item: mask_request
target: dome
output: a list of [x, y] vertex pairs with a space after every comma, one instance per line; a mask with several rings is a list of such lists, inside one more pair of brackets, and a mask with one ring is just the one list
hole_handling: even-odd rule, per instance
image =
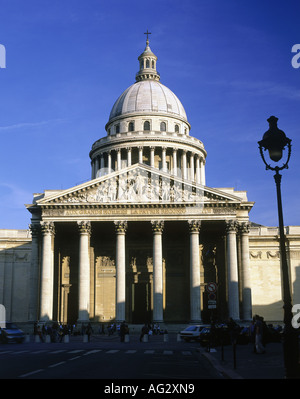
[[157, 113], [168, 114], [169, 116], [178, 117], [187, 121], [187, 118], [185, 110], [177, 96], [168, 88], [156, 80], [147, 79], [149, 80], [142, 80], [135, 83], [124, 91], [114, 104], [110, 114], [109, 121], [116, 117], [132, 113]]

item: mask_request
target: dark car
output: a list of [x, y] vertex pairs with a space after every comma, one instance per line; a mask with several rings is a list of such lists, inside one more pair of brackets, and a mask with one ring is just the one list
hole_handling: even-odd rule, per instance
[[21, 343], [25, 340], [25, 335], [23, 331], [18, 328], [15, 324], [8, 322], [7, 322], [5, 326], [5, 328], [0, 328], [0, 342], [5, 343], [10, 343], [12, 342]]

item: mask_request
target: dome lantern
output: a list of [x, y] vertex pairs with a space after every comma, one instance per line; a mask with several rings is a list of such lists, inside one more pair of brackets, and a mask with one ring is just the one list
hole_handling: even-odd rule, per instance
[[152, 51], [150, 48], [149, 43], [148, 35], [151, 34], [147, 29], [146, 35], [147, 33], [146, 47], [143, 53], [138, 57], [139, 63], [140, 68], [138, 73], [136, 75], [136, 81], [147, 80], [147, 79], [159, 81], [160, 80], [160, 76], [156, 69], [156, 65], [157, 57]]

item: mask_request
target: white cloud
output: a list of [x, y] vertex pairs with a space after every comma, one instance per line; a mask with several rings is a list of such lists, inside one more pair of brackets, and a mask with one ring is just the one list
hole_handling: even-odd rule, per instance
[[63, 121], [63, 119], [53, 119], [53, 120], [34, 122], [26, 122], [14, 124], [6, 126], [0, 126], [0, 132], [3, 131], [9, 130], [20, 129], [30, 127], [39, 127], [45, 125], [49, 125], [49, 124]]

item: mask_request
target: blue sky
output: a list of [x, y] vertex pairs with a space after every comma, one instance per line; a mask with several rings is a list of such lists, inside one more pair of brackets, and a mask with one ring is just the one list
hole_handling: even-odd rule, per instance
[[93, 143], [106, 134], [104, 127], [114, 102], [122, 92], [134, 82], [138, 66], [137, 58], [144, 49], [147, 29], [151, 32], [150, 47], [158, 57], [157, 68], [161, 76], [161, 82], [172, 90], [182, 102], [191, 125], [191, 135], [202, 140], [207, 151], [206, 182], [209, 187], [233, 187], [238, 190], [247, 190], [249, 201], [256, 201], [249, 218], [254, 222], [272, 226], [278, 226], [276, 191], [272, 172], [265, 169], [259, 154], [257, 142], [268, 128], [267, 120], [272, 114], [279, 118], [278, 125], [292, 140], [292, 154], [289, 169], [282, 172], [282, 194], [285, 225], [300, 225], [299, 197], [300, 145], [300, 69], [292, 67], [292, 46], [300, 42], [299, 16], [300, 4], [298, 0], [275, 1], [211, 0], [154, 0], [150, 2], [115, 0], [106, 1], [96, 0], [0, 0], [0, 42], [6, 48], [6, 68], [0, 69], [0, 228], [15, 229], [27, 229], [31, 217], [24, 204], [32, 202], [32, 194], [49, 189], [66, 189], [89, 179], [91, 175], [89, 152]]

